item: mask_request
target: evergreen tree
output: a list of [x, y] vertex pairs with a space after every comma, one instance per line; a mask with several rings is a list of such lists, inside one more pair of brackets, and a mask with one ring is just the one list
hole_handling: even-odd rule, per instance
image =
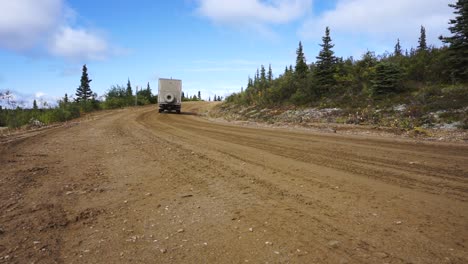
[[64, 98], [63, 102], [66, 104], [68, 104], [69, 100], [67, 93], [66, 92]]
[[319, 45], [322, 47], [322, 48], [317, 57], [315, 76], [318, 87], [318, 96], [321, 96], [330, 91], [332, 87], [335, 83], [335, 79], [334, 75], [336, 71], [336, 66], [337, 60], [332, 49], [335, 46], [331, 43], [330, 30], [326, 26], [325, 35], [322, 39], [323, 43]]
[[426, 36], [426, 32], [424, 26], [421, 26], [420, 33], [420, 35], [418, 43], [418, 51], [426, 51], [427, 49]]
[[449, 29], [452, 35], [453, 36], [447, 37], [439, 37], [443, 42], [449, 44], [449, 57], [451, 68], [451, 74], [455, 80], [455, 81], [468, 82], [468, 0], [459, 0], [454, 4], [449, 4], [449, 6], [455, 9], [454, 14], [457, 16], [453, 19], [450, 19], [449, 23], [450, 25]]
[[251, 77], [249, 75], [248, 79], [248, 83], [247, 88], [249, 88], [253, 87], [253, 81]]
[[383, 95], [391, 93], [396, 93], [401, 91], [401, 71], [400, 67], [396, 64], [387, 62], [381, 62], [376, 65], [375, 70], [375, 75], [372, 82], [373, 85], [372, 90], [374, 96]]
[[33, 105], [33, 110], [37, 110], [38, 108], [36, 100], [34, 98]]
[[146, 88], [149, 93], [151, 94], [151, 90], [149, 82], [147, 84], [147, 88]]
[[267, 78], [266, 80], [266, 71], [263, 65], [261, 65], [260, 76], [260, 82], [262, 86], [262, 89], [266, 87], [263, 86], [265, 86]]
[[90, 82], [92, 81], [88, 76], [86, 64], [84, 64], [82, 70], [82, 74], [80, 82], [81, 83], [76, 92], [76, 100], [77, 102], [82, 101], [86, 101], [91, 98], [93, 93], [90, 87]]
[[127, 96], [132, 96], [133, 94], [133, 93], [130, 80], [128, 79], [126, 91]]
[[267, 78], [269, 84], [271, 85], [273, 79], [273, 75], [271, 65], [270, 63], [269, 66]]
[[201, 100], [201, 93], [202, 92], [198, 91], [198, 100]]
[[400, 43], [400, 41], [401, 40], [397, 39], [397, 43], [395, 44], [394, 51], [394, 55], [396, 56], [400, 56], [402, 55], [402, 51]]
[[296, 64], [295, 68], [296, 74], [299, 79], [305, 79], [307, 76], [308, 71], [308, 67], [306, 63], [306, 59], [304, 54], [303, 51], [303, 47], [301, 42], [299, 42], [299, 46], [296, 52], [297, 57], [296, 58]]
[[182, 93], [182, 96], [181, 97], [183, 101], [185, 99], [185, 95], [183, 91]]

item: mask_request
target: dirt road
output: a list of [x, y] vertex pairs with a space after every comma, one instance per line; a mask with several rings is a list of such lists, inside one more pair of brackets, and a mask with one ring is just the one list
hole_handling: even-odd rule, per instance
[[[249, 128], [209, 122], [193, 114], [158, 114], [154, 106], [98, 113], [86, 119], [60, 127], [3, 139], [0, 144], [0, 263], [349, 263], [468, 263], [468, 144], [455, 144], [401, 141], [396, 140], [312, 133], [294, 130]], [[195, 111], [206, 104], [184, 104], [184, 111]]]

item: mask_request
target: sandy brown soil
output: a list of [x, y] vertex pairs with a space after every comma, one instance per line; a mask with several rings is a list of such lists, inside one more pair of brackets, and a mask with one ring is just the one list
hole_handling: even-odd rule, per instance
[[0, 263], [363, 263], [468, 263], [468, 144], [435, 143], [317, 133], [282, 129], [252, 128], [209, 122], [192, 114], [205, 104], [190, 103], [183, 106], [185, 114], [158, 114], [154, 106], [121, 110], [96, 114], [90, 118], [59, 127], [3, 138], [0, 143]]

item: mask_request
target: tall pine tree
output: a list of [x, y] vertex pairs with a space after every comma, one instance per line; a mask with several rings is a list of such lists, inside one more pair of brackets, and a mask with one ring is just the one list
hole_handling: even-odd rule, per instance
[[261, 64], [260, 76], [260, 80], [262, 91], [265, 87], [266, 81], [267, 80], [266, 77], [266, 71], [264, 66], [262, 65]]
[[447, 37], [439, 37], [443, 42], [449, 44], [449, 54], [451, 69], [451, 74], [454, 80], [458, 82], [468, 82], [468, 0], [459, 0], [454, 4], [449, 4], [449, 6], [455, 9], [454, 14], [457, 16], [453, 19], [450, 19], [449, 23], [450, 25], [449, 29], [452, 35], [453, 36]]
[[306, 59], [303, 51], [303, 47], [301, 42], [299, 42], [299, 46], [297, 50], [296, 51], [296, 56], [297, 54], [296, 61], [295, 72], [297, 77], [300, 79], [305, 79], [307, 76], [308, 71], [308, 67], [306, 63]]
[[418, 43], [418, 51], [426, 51], [427, 49], [426, 34], [425, 27], [423, 26], [421, 26], [420, 33], [420, 35]]
[[273, 79], [273, 75], [271, 65], [270, 63], [269, 66], [267, 78], [269, 85], [271, 85]]
[[322, 39], [323, 43], [319, 45], [322, 47], [322, 48], [317, 57], [315, 76], [318, 89], [319, 97], [329, 92], [332, 88], [335, 83], [336, 83], [335, 78], [337, 59], [334, 55], [334, 51], [331, 49], [335, 46], [331, 43], [330, 30], [326, 26], [325, 35]]
[[126, 91], [127, 96], [132, 96], [133, 94], [133, 93], [130, 80], [129, 81], [129, 77], [128, 79]]
[[397, 43], [395, 44], [394, 51], [394, 55], [396, 56], [400, 56], [402, 55], [402, 51], [400, 43], [400, 41], [401, 40], [397, 39]]
[[90, 87], [90, 82], [92, 81], [89, 77], [87, 72], [87, 68], [86, 64], [84, 64], [82, 70], [82, 74], [80, 82], [80, 86], [78, 87], [75, 96], [76, 94], [76, 101], [78, 102], [82, 101], [86, 101], [90, 99], [92, 97], [93, 93]]

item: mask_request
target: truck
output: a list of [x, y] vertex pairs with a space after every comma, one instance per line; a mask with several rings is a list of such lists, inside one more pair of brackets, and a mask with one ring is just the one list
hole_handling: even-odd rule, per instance
[[181, 110], [182, 85], [182, 80], [160, 78], [158, 85], [158, 97], [159, 113], [166, 111], [176, 111], [177, 114], [180, 114]]

